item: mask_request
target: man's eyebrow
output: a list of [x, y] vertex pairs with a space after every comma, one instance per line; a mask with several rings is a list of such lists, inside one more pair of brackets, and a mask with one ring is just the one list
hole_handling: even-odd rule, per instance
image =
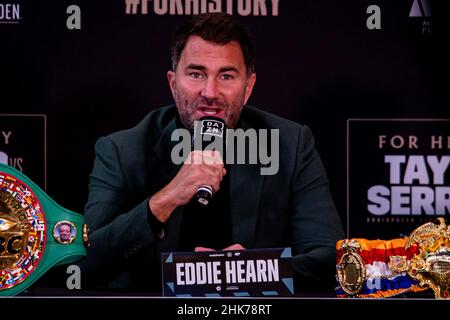
[[203, 71], [206, 70], [206, 67], [202, 65], [194, 64], [190, 64], [186, 66], [186, 69], [190, 69], [199, 70]]
[[234, 72], [239, 73], [239, 71], [236, 67], [232, 66], [228, 66], [220, 68], [220, 73], [233, 71]]
[[[201, 65], [197, 64], [190, 64], [186, 66], [186, 69], [192, 69], [197, 70], [204, 71], [207, 69], [206, 66]], [[232, 66], [226, 66], [219, 69], [219, 71], [220, 73], [233, 71], [234, 72], [239, 73], [239, 71], [236, 67]]]

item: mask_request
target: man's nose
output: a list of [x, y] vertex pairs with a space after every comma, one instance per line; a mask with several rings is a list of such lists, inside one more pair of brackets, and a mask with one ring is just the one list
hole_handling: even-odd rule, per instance
[[216, 79], [212, 78], [208, 78], [205, 82], [201, 92], [201, 95], [205, 98], [210, 99], [215, 99], [217, 96], [218, 92], [218, 88], [217, 84]]

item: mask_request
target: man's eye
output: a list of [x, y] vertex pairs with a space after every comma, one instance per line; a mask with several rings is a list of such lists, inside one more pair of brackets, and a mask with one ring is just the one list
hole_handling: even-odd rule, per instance
[[221, 79], [224, 80], [232, 80], [234, 77], [232, 75], [228, 74], [223, 74], [222, 76], [221, 74]]
[[195, 72], [191, 72], [190, 75], [192, 78], [197, 79], [202, 79], [203, 77], [201, 73]]

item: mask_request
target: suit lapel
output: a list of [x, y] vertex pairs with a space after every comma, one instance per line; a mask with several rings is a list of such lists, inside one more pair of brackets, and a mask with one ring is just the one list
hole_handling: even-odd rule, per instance
[[[234, 243], [239, 243], [248, 248], [254, 247], [255, 241], [255, 235], [259, 209], [260, 198], [264, 181], [264, 176], [260, 174], [260, 165], [256, 164], [233, 164], [229, 166], [230, 182], [230, 205], [232, 229], [232, 239]], [[250, 128], [250, 125], [241, 118], [240, 126], [244, 131]]]
[[[182, 165], [178, 165], [174, 164], [171, 158], [171, 153], [173, 148], [179, 141], [171, 141], [172, 132], [177, 128], [175, 117], [163, 130], [159, 139], [155, 145], [153, 150], [159, 159], [158, 163], [159, 163], [156, 176], [160, 177], [157, 184], [157, 189], [159, 190], [163, 187], [175, 177]], [[166, 239], [158, 244], [160, 252], [171, 252], [175, 251], [174, 248], [177, 248], [183, 215], [183, 206], [176, 208], [172, 214], [166, 225]]]
[[260, 199], [264, 178], [259, 174], [259, 165], [240, 165], [236, 164], [230, 166], [230, 203], [232, 230], [232, 238], [234, 243], [239, 243], [246, 247], [250, 248], [254, 246], [256, 226], [257, 222]]
[[178, 141], [172, 141], [171, 138], [173, 131], [177, 129], [176, 122], [175, 117], [163, 130], [160, 136], [153, 149], [159, 159], [159, 165], [158, 167], [159, 171], [157, 175], [161, 176], [161, 181], [167, 183], [174, 178], [181, 166], [174, 164], [171, 158], [171, 153], [175, 145], [178, 144]]

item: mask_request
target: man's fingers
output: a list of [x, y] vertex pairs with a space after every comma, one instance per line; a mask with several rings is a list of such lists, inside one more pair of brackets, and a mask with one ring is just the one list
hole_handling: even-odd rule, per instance
[[215, 251], [214, 249], [205, 247], [195, 247], [194, 251], [198, 252], [202, 252]]
[[240, 244], [234, 244], [230, 246], [223, 249], [224, 251], [239, 250], [245, 250], [245, 248]]
[[202, 154], [203, 159], [203, 163], [210, 164], [219, 164], [223, 165], [223, 160], [221, 156], [220, 152], [216, 151], [203, 151]]
[[200, 151], [196, 150], [191, 152], [185, 162], [187, 164], [206, 164], [219, 165], [223, 165], [223, 160], [221, 156], [220, 152], [212, 150], [202, 151]]

